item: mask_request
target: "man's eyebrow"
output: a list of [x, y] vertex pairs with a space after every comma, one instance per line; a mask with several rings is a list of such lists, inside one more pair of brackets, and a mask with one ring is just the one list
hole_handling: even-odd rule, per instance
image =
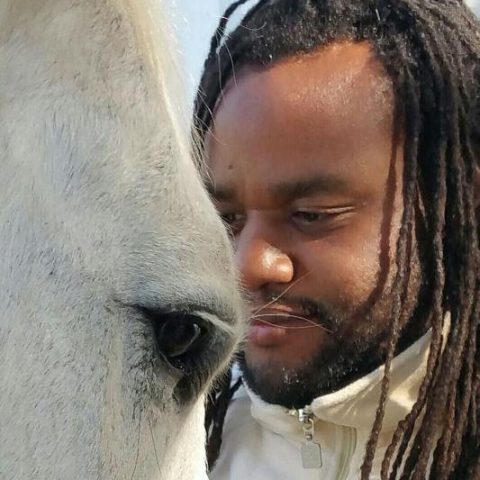
[[[269, 186], [266, 189], [270, 195], [277, 199], [287, 202], [300, 198], [307, 197], [319, 193], [340, 193], [348, 191], [350, 188], [349, 183], [344, 179], [335, 175], [322, 175], [311, 178], [289, 180], [284, 182]], [[217, 201], [234, 201], [236, 196], [234, 188], [227, 186], [218, 185], [211, 181], [206, 182], [206, 188], [211, 198]]]
[[310, 196], [319, 193], [338, 193], [350, 191], [351, 187], [347, 180], [336, 175], [322, 175], [303, 179], [290, 180], [268, 187], [269, 193], [274, 197], [288, 202], [296, 199]]

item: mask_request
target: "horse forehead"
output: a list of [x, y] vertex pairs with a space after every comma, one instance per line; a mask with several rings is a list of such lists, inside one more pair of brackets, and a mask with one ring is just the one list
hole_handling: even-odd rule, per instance
[[[147, 0], [131, 2], [117, 0], [123, 9], [118, 22], [106, 22], [106, 17], [117, 18], [116, 2], [48, 0], [37, 3], [47, 9], [57, 5], [73, 5], [52, 17], [45, 15], [49, 25], [35, 24], [38, 36], [33, 43], [29, 33], [20, 47], [11, 45], [13, 54], [18, 47], [26, 57], [11, 55], [9, 68], [0, 69], [0, 75], [10, 75], [10, 118], [23, 126], [23, 130], [12, 128], [8, 133], [17, 152], [12, 152], [14, 177], [25, 188], [12, 194], [21, 201], [24, 196], [35, 197], [33, 209], [38, 220], [29, 229], [38, 228], [38, 222], [44, 220], [50, 230], [46, 235], [46, 243], [56, 236], [55, 243], [87, 258], [86, 265], [111, 265], [107, 271], [125, 279], [142, 269], [141, 277], [150, 273], [154, 290], [160, 285], [170, 284], [170, 291], [187, 278], [211, 279], [215, 271], [224, 280], [232, 269], [221, 259], [229, 255], [225, 234], [203, 189], [190, 157], [187, 130], [180, 93], [176, 94], [178, 71], [169, 53], [167, 33], [161, 27], [147, 28], [161, 12], [152, 12]], [[95, 5], [101, 6], [102, 15], [93, 15], [101, 30], [107, 28], [109, 33], [60, 43], [57, 34], [74, 36], [89, 30]], [[169, 272], [169, 281], [161, 283], [158, 272]], [[138, 34], [144, 30], [152, 32], [151, 36]], [[46, 52], [44, 56], [37, 56], [39, 50]], [[195, 290], [194, 281], [189, 288]]]
[[[82, 39], [76, 42], [58, 42], [63, 35], [74, 35], [65, 25], [65, 16], [73, 18], [72, 22], [81, 26], [86, 22], [74, 9], [53, 16], [47, 29], [55, 31], [41, 32], [34, 42], [24, 39], [20, 46], [11, 46], [13, 68], [4, 68], [1, 73], [5, 96], [9, 99], [12, 108], [4, 110], [4, 114], [12, 119], [12, 125], [24, 114], [24, 123], [30, 128], [24, 128], [25, 141], [17, 134], [19, 149], [26, 145], [35, 145], [35, 153], [39, 153], [34, 142], [42, 143], [54, 175], [46, 180], [62, 182], [62, 172], [68, 177], [70, 190], [109, 186], [113, 189], [137, 182], [146, 190], [163, 183], [160, 192], [167, 192], [179, 184], [195, 184], [186, 138], [182, 104], [177, 100], [186, 96], [174, 91], [178, 82], [167, 81], [177, 77], [175, 62], [169, 54], [167, 33], [159, 28], [151, 29], [155, 34], [149, 39], [133, 31], [145, 29], [147, 21], [152, 21], [151, 7], [155, 2], [132, 2], [119, 0], [118, 4], [122, 6], [125, 27], [101, 36]], [[29, 172], [39, 155], [27, 155], [25, 163]], [[89, 169], [97, 171], [83, 185], [81, 173]], [[61, 3], [57, 0], [36, 3], [47, 9]], [[147, 4], [150, 15], [139, 13], [139, 3]], [[45, 171], [45, 165], [39, 165], [35, 176], [40, 179]], [[86, 9], [99, 2], [87, 1], [79, 8]], [[16, 52], [23, 61], [23, 65], [14, 62]], [[158, 81], [152, 83], [152, 72], [145, 69], [153, 69]], [[89, 60], [93, 51], [97, 57], [96, 63]], [[105, 28], [105, 22], [98, 19], [99, 29]], [[177, 197], [176, 204], [181, 204], [182, 197]], [[48, 53], [38, 57], [39, 50]], [[30, 75], [31, 69], [36, 70], [37, 75]], [[175, 176], [180, 177], [174, 182], [169, 181]], [[48, 118], [46, 126], [42, 120]], [[105, 182], [102, 173], [108, 178]]]

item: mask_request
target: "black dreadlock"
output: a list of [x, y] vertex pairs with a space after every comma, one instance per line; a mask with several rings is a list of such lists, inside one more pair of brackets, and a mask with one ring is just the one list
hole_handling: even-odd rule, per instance
[[[247, 0], [238, 0], [226, 11], [213, 37], [195, 103], [195, 126], [202, 143], [213, 120], [213, 113], [223, 87], [243, 65], [267, 66], [281, 59], [309, 52], [336, 41], [368, 41], [394, 84], [395, 116], [405, 137], [404, 208], [398, 240], [390, 333], [381, 396], [361, 471], [361, 479], [369, 478], [385, 410], [392, 361], [401, 332], [408, 320], [402, 313], [402, 303], [407, 287], [411, 252], [410, 241], [418, 213], [418, 198], [423, 203], [426, 239], [421, 248], [430, 253], [422, 261], [421, 270], [428, 272], [427, 305], [431, 315], [432, 340], [426, 373], [415, 405], [405, 419], [399, 423], [384, 457], [381, 470], [381, 479], [480, 479], [480, 445], [479, 402], [480, 398], [479, 267], [478, 221], [475, 210], [474, 182], [480, 135], [479, 81], [480, 77], [480, 29], [475, 16], [458, 0], [260, 0], [247, 14], [239, 27], [226, 37], [225, 31], [229, 16]], [[210, 466], [218, 454], [224, 417], [231, 396], [227, 382], [221, 393], [210, 403], [207, 421], [211, 449]], [[450, 312], [451, 324], [447, 338], [443, 339], [442, 334], [446, 312]]]

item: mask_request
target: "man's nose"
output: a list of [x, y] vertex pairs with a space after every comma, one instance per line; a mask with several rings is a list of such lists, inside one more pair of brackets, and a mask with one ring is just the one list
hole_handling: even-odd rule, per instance
[[267, 232], [265, 227], [260, 220], [253, 220], [246, 224], [236, 239], [236, 257], [237, 263], [242, 279], [242, 283], [245, 288], [249, 290], [256, 290], [268, 284], [277, 283], [287, 283], [291, 282], [294, 276], [294, 268], [292, 260], [288, 254], [284, 252], [272, 238], [275, 232]]

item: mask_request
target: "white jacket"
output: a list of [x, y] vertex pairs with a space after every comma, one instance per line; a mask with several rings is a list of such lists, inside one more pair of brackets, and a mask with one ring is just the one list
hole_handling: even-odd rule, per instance
[[[314, 428], [314, 446], [306, 440], [305, 424], [285, 408], [265, 403], [245, 387], [241, 387], [234, 397], [227, 413], [220, 456], [210, 476], [210, 480], [358, 480], [367, 442], [377, 409], [383, 374], [383, 366], [344, 388], [331, 394], [316, 398], [311, 405]], [[383, 427], [379, 440], [371, 479], [375, 480], [380, 478], [379, 472], [382, 459], [398, 422], [406, 416], [415, 402], [421, 382], [425, 374], [430, 342], [430, 332], [393, 360], [390, 387]], [[307, 448], [305, 461], [315, 468], [304, 468], [302, 461], [302, 447]], [[321, 450], [321, 466], [319, 466], [318, 449]], [[305, 421], [308, 428], [308, 417]]]

